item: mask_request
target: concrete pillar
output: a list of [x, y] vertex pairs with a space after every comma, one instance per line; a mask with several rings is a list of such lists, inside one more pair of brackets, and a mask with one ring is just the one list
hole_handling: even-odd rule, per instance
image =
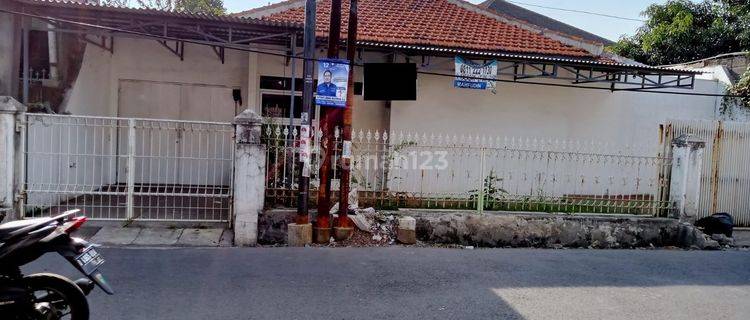
[[697, 215], [699, 202], [702, 172], [703, 153], [706, 143], [691, 135], [682, 135], [672, 141], [672, 165], [670, 185], [670, 201], [674, 206], [672, 217], [683, 221], [692, 223]]
[[250, 109], [246, 109], [234, 118], [235, 133], [236, 141], [234, 157], [235, 157], [234, 172], [234, 197], [233, 201], [235, 245], [240, 246], [253, 246], [257, 245], [258, 225], [258, 217], [264, 207], [264, 201], [265, 185], [264, 181], [266, 169], [265, 148], [260, 142], [262, 118], [257, 113]]
[[[4, 13], [0, 13], [0, 96], [9, 96], [19, 98], [20, 71], [21, 37], [21, 18], [12, 14]], [[15, 4], [8, 1], [0, 0], [0, 7], [14, 9]]]
[[16, 124], [18, 119], [26, 109], [24, 105], [12, 98], [7, 96], [0, 96], [0, 213], [5, 215], [5, 221], [15, 220], [21, 217], [20, 212], [19, 198], [16, 196], [20, 194], [22, 183], [22, 167], [21, 162], [23, 158], [21, 133], [16, 130]]

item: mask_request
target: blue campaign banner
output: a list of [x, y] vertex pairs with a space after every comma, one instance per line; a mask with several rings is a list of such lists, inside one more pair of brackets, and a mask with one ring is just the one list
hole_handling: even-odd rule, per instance
[[323, 59], [318, 61], [318, 85], [316, 91], [316, 105], [345, 108], [346, 106], [349, 71], [349, 61], [340, 59]]
[[476, 63], [456, 55], [455, 60], [455, 70], [454, 87], [459, 88], [464, 88], [482, 90], [490, 89], [495, 90], [497, 71], [497, 61], [495, 60], [482, 64]]

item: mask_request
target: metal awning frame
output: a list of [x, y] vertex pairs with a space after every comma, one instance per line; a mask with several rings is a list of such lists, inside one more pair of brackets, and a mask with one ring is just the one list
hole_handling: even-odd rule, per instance
[[[542, 63], [526, 61], [506, 61], [498, 60], [499, 65], [498, 72], [499, 76], [511, 76], [515, 82], [527, 79], [544, 78], [571, 81], [572, 84], [609, 83], [612, 90], [627, 90], [631, 91], [657, 89], [693, 89], [695, 84], [695, 73], [686, 73], [665, 71], [651, 71], [622, 69], [618, 70], [616, 68], [606, 69], [592, 66], [586, 67], [568, 65], [564, 63]], [[615, 86], [624, 86], [619, 89]], [[562, 70], [567, 73], [559, 72]]]
[[299, 28], [288, 26], [271, 26], [246, 22], [232, 22], [196, 19], [187, 17], [161, 16], [149, 14], [138, 14], [89, 9], [83, 10], [64, 7], [44, 6], [29, 4], [22, 4], [19, 11], [49, 25], [54, 28], [37, 28], [36, 30], [78, 34], [88, 43], [114, 53], [114, 38], [134, 38], [155, 40], [180, 59], [184, 59], [184, 47], [186, 42], [210, 46], [220, 61], [225, 62], [225, 49], [250, 49], [259, 45], [280, 46], [288, 47], [290, 38], [296, 33], [300, 32]]
[[430, 61], [424, 57], [434, 56], [443, 57], [452, 57], [459, 55], [475, 60], [498, 60], [498, 77], [506, 76], [516, 82], [527, 82], [532, 79], [552, 79], [568, 81], [573, 85], [581, 86], [601, 84], [609, 84], [610, 91], [637, 91], [661, 89], [683, 89], [690, 90], [695, 88], [695, 76], [702, 73], [695, 71], [664, 68], [641, 65], [630, 65], [615, 63], [605, 63], [592, 60], [557, 57], [538, 56], [472, 51], [453, 49], [369, 43], [362, 43], [366, 48], [388, 52], [395, 52], [408, 57], [421, 57], [422, 61]]
[[[574, 85], [597, 84], [609, 84], [612, 91], [633, 91], [663, 89], [694, 89], [696, 73], [679, 71], [675, 72], [667, 70], [634, 70], [626, 68], [573, 65], [561, 62], [511, 61], [498, 58], [498, 77], [507, 76], [515, 82], [523, 82], [530, 79], [552, 79], [569, 81]], [[484, 57], [476, 60], [487, 59]]]

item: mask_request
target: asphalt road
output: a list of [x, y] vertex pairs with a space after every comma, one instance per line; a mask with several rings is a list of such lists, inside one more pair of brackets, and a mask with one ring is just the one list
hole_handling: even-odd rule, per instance
[[[136, 249], [102, 248], [107, 261], [102, 270], [117, 291], [116, 296], [107, 296], [97, 289], [90, 297], [94, 319], [385, 319], [750, 319], [750, 251], [709, 252], [666, 250], [573, 250], [483, 249], [474, 250], [406, 248], [357, 249], [287, 248]], [[47, 254], [24, 271], [55, 271], [70, 276], [77, 274], [62, 258]]]

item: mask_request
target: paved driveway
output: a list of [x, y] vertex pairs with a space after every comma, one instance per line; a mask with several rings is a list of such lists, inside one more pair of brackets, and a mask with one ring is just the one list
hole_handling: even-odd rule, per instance
[[[118, 292], [116, 296], [107, 296], [97, 289], [90, 298], [95, 319], [438, 319], [750, 319], [750, 252], [737, 251], [715, 252], [656, 250], [572, 250], [492, 249], [462, 250], [391, 247], [362, 249], [285, 248], [137, 249], [103, 248], [108, 261], [103, 270]], [[61, 258], [49, 255], [27, 267], [27, 271], [57, 270], [68, 275], [76, 274]]]

